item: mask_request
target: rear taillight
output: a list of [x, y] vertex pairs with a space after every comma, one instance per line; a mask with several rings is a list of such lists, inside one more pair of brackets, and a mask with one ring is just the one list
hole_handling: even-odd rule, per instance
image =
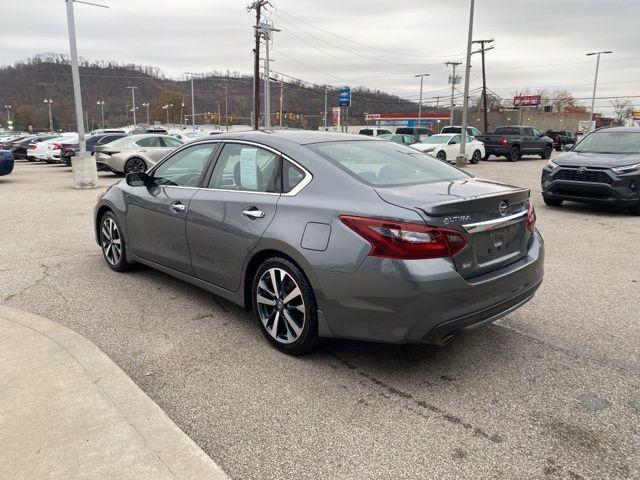
[[535, 210], [531, 201], [529, 201], [529, 205], [527, 215], [527, 219], [526, 224], [528, 229], [532, 232], [534, 232], [537, 217], [536, 216]]
[[37, 145], [35, 144], [29, 144], [28, 147], [29, 150], [35, 150], [37, 147]]
[[507, 141], [506, 136], [502, 136], [501, 139], [501, 144], [502, 146], [506, 145]]
[[557, 142], [558, 141], [558, 137], [559, 136], [555, 135], [553, 136], [553, 140]]
[[53, 149], [56, 150], [61, 149], [61, 144], [59, 143], [54, 143], [53, 145]]
[[369, 242], [372, 247], [368, 255], [372, 256], [399, 259], [424, 259], [450, 257], [461, 251], [467, 244], [465, 237], [458, 231], [451, 229], [439, 227], [434, 227], [422, 224], [403, 222], [378, 218], [350, 216], [339, 216], [342, 222]]

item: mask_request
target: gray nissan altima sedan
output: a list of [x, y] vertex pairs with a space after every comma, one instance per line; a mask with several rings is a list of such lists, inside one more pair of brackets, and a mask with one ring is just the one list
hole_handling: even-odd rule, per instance
[[136, 261], [170, 274], [254, 311], [264, 336], [284, 353], [301, 354], [313, 348], [323, 336], [395, 343], [422, 342], [444, 345], [457, 331], [485, 325], [513, 311], [532, 298], [543, 279], [544, 242], [535, 227], [535, 215], [528, 190], [481, 179], [403, 145], [356, 135], [302, 131], [228, 133], [186, 144], [145, 172], [132, 173], [101, 195], [95, 209], [95, 233], [108, 267], [121, 272]]

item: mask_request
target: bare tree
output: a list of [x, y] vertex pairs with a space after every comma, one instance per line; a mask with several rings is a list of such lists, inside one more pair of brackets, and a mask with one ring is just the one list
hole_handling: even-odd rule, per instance
[[613, 109], [615, 118], [614, 123], [619, 126], [624, 124], [625, 121], [633, 115], [633, 105], [629, 99], [623, 99], [621, 100], [617, 99], [610, 102]]

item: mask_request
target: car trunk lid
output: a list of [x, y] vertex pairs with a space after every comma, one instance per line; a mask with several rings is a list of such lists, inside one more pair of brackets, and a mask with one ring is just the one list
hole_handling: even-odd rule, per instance
[[428, 225], [452, 228], [461, 232], [467, 240], [468, 246], [452, 258], [458, 273], [467, 278], [490, 272], [514, 262], [525, 256], [531, 236], [526, 224], [530, 190], [484, 180], [474, 179], [463, 180], [406, 186], [380, 187], [376, 188], [378, 195], [386, 202], [417, 211]]

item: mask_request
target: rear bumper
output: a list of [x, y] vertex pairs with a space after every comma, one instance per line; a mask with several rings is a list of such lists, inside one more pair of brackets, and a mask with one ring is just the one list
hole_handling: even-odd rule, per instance
[[526, 257], [496, 271], [471, 279], [461, 278], [450, 260], [445, 259], [405, 261], [368, 257], [354, 274], [342, 274], [314, 270], [316, 296], [331, 336], [336, 337], [390, 343], [409, 343], [432, 342], [458, 330], [473, 328], [492, 322], [516, 309], [532, 298], [543, 279], [544, 245], [541, 236], [536, 231]]
[[507, 155], [509, 151], [508, 147], [486, 145], [485, 143], [485, 154], [487, 155], [491, 155], [502, 156]]
[[625, 207], [634, 205], [640, 202], [640, 174], [634, 174], [616, 175], [611, 172], [607, 172], [611, 183], [592, 182], [568, 180], [555, 180], [553, 176], [556, 173], [545, 167], [541, 181], [542, 195], [546, 199], [572, 201], [595, 204]]

